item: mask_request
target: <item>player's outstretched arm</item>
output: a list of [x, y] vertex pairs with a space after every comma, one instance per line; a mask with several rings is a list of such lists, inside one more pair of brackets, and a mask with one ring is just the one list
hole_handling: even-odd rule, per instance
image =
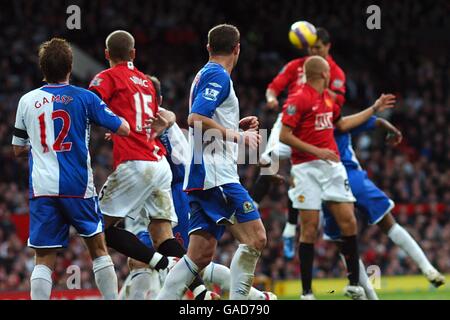
[[388, 133], [386, 139], [388, 144], [394, 146], [395, 146], [401, 143], [402, 139], [403, 139], [401, 131], [398, 129], [392, 124], [387, 120], [382, 118], [377, 118], [375, 124], [377, 127], [381, 128], [387, 132]]
[[381, 112], [387, 109], [393, 108], [395, 105], [396, 99], [394, 95], [390, 94], [382, 94], [378, 100], [370, 107], [358, 113], [348, 116], [342, 118], [335, 123], [336, 128], [341, 131], [346, 132], [352, 129], [361, 125], [368, 120], [372, 116], [378, 112]]
[[203, 134], [208, 130], [215, 130], [210, 135], [218, 136], [224, 140], [237, 143], [244, 143], [250, 147], [251, 149], [255, 149], [259, 144], [261, 140], [261, 136], [254, 130], [249, 130], [244, 132], [240, 132], [230, 129], [225, 128], [212, 119], [208, 117], [195, 113], [191, 113], [188, 118], [188, 125], [195, 130], [201, 130]]
[[124, 118], [120, 117], [119, 117], [122, 121], [121, 125], [115, 133], [116, 134], [120, 136], [128, 136], [130, 132], [130, 128], [129, 124]]
[[339, 156], [332, 150], [319, 148], [315, 146], [305, 142], [295, 136], [291, 127], [283, 124], [280, 134], [280, 142], [290, 146], [302, 152], [308, 153], [314, 155], [320, 159], [325, 160], [336, 162], [340, 162]]

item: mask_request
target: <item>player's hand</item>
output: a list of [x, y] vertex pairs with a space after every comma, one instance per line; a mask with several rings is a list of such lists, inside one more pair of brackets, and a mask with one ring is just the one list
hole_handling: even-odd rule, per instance
[[401, 143], [403, 138], [402, 133], [398, 130], [397, 129], [390, 131], [387, 135], [386, 140], [388, 145], [392, 146], [396, 146], [400, 144]]
[[242, 131], [253, 130], [258, 130], [259, 128], [259, 122], [257, 117], [255, 116], [248, 116], [250, 117], [246, 117], [240, 120], [239, 125], [240, 129], [244, 130]]
[[270, 98], [272, 99], [268, 99], [266, 104], [268, 109], [271, 110], [278, 110], [279, 106], [279, 102], [277, 98]]
[[245, 145], [250, 146], [248, 147], [252, 150], [258, 149], [257, 148], [261, 141], [261, 135], [259, 135], [257, 131], [253, 130], [250, 130], [240, 133], [242, 140], [245, 144]]
[[340, 162], [340, 159], [336, 152], [334, 150], [323, 148], [319, 148], [316, 153], [315, 155], [320, 159], [322, 160], [336, 162]]
[[105, 133], [105, 138], [104, 136], [105, 141], [111, 141], [112, 139], [112, 133]]
[[385, 111], [383, 110], [389, 109], [395, 107], [396, 99], [395, 95], [391, 94], [382, 94], [374, 104], [373, 107], [375, 113]]
[[167, 120], [158, 113], [156, 115], [149, 118], [149, 119], [145, 120], [146, 125], [142, 127], [146, 130], [150, 130], [150, 139], [154, 139], [161, 135], [168, 126], [169, 124], [168, 120]]

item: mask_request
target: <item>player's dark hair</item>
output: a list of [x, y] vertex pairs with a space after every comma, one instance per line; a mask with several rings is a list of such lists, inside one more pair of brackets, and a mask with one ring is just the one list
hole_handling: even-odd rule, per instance
[[322, 43], [326, 45], [330, 43], [330, 41], [331, 41], [329, 32], [325, 29], [321, 27], [320, 27], [316, 29], [316, 32], [318, 40], [321, 40]]
[[59, 38], [54, 38], [49, 41], [42, 43], [39, 48], [39, 62], [40, 68], [44, 76], [44, 81], [51, 83], [58, 83], [66, 80], [67, 75], [72, 71], [73, 55], [70, 45], [66, 40]]
[[208, 34], [208, 42], [210, 49], [211, 55], [228, 55], [232, 53], [235, 48], [239, 43], [240, 39], [240, 32], [235, 26], [227, 24], [221, 24], [211, 29]]
[[134, 49], [135, 43], [134, 37], [130, 33], [122, 30], [118, 30], [113, 32], [107, 37], [106, 42], [106, 47], [109, 53], [110, 59], [116, 62], [121, 61], [128, 61], [131, 59], [130, 52]]

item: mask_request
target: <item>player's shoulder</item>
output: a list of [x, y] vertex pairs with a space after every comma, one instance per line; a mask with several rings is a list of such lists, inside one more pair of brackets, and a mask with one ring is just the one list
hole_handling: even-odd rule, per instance
[[302, 57], [294, 59], [290, 61], [286, 64], [287, 69], [288, 68], [298, 68], [303, 66], [307, 58], [308, 57]]
[[41, 89], [43, 89], [43, 87], [39, 87], [39, 88], [34, 89], [22, 95], [19, 100], [19, 104], [27, 103], [31, 101], [34, 101], [38, 96], [43, 94], [45, 92]]
[[94, 99], [99, 99], [95, 93], [89, 90], [78, 86], [70, 85], [67, 90], [67, 92], [71, 94], [73, 97], [84, 98], [91, 100]]
[[198, 80], [200, 84], [212, 86], [220, 89], [229, 84], [231, 79], [228, 73], [221, 65], [214, 63], [208, 63], [201, 69], [198, 75]]

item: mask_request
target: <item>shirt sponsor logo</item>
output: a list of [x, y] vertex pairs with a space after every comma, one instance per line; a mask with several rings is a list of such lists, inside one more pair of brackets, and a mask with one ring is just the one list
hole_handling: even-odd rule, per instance
[[331, 112], [328, 112], [326, 113], [317, 114], [316, 116], [315, 123], [315, 130], [318, 131], [330, 129], [333, 129], [333, 120], [332, 122], [333, 117], [333, 113]]
[[131, 79], [130, 80], [135, 84], [143, 87], [148, 88], [148, 80], [139, 78], [140, 77], [134, 76], [129, 78]]
[[217, 98], [220, 92], [220, 91], [210, 88], [206, 88], [203, 94], [203, 96], [206, 100], [213, 101], [217, 101]]

